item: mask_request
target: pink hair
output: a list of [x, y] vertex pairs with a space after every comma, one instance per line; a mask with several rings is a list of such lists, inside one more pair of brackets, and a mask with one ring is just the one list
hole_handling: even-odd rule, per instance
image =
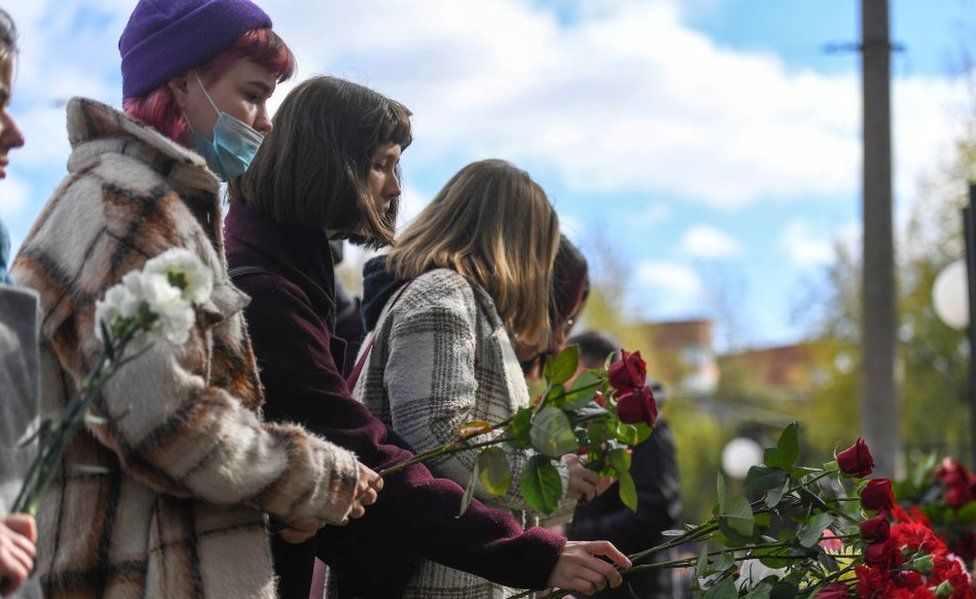
[[[282, 39], [269, 28], [256, 28], [245, 33], [233, 46], [196, 69], [207, 86], [217, 80], [242, 58], [256, 63], [272, 71], [280, 82], [290, 78], [295, 68], [295, 57]], [[189, 135], [189, 127], [169, 86], [165, 83], [145, 96], [124, 99], [123, 108], [125, 113], [150, 125], [166, 136], [178, 142], [184, 142]]]

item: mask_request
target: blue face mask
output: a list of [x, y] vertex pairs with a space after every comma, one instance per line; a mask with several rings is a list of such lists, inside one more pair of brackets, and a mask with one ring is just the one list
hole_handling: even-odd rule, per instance
[[190, 147], [204, 157], [209, 168], [224, 181], [235, 179], [246, 171], [257, 152], [263, 140], [263, 135], [251, 127], [219, 109], [205, 89], [197, 73], [196, 78], [205, 96], [219, 116], [213, 126], [212, 140], [191, 128]]

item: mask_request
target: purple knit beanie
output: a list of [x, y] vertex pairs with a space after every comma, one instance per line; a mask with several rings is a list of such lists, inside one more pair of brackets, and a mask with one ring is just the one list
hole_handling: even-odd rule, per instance
[[243, 34], [252, 29], [273, 26], [270, 17], [250, 0], [139, 0], [119, 40], [119, 48], [122, 60], [123, 99], [145, 96], [172, 78], [180, 75], [202, 64], [233, 45]]

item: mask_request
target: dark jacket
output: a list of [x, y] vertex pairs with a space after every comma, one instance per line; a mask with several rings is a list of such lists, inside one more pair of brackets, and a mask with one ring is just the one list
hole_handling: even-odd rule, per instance
[[[662, 531], [673, 528], [681, 512], [680, 493], [674, 438], [666, 422], [661, 418], [649, 440], [634, 447], [631, 471], [638, 494], [638, 508], [636, 514], [620, 501], [617, 484], [581, 508], [576, 516], [571, 538], [581, 540], [608, 540], [623, 552], [628, 554], [647, 549], [663, 541]], [[625, 583], [616, 589], [609, 589], [593, 596], [603, 599], [657, 598], [671, 597], [670, 569], [636, 574], [625, 577]], [[662, 562], [667, 556], [657, 555], [649, 559]]]
[[[276, 223], [243, 204], [232, 203], [226, 221], [226, 243], [229, 266], [260, 266], [272, 272], [242, 277], [237, 283], [253, 299], [245, 311], [266, 394], [265, 412], [268, 419], [293, 421], [356, 453], [360, 461], [376, 471], [410, 457], [409, 447], [352, 397], [336, 364], [344, 363], [345, 343], [334, 336], [334, 273], [325, 232], [306, 227]], [[434, 478], [425, 466], [417, 465], [387, 479], [377, 503], [367, 509], [366, 516], [343, 528], [327, 527], [319, 534], [319, 554], [337, 577], [341, 597], [397, 597], [420, 556], [515, 587], [544, 588], [565, 540], [538, 527], [523, 531], [510, 512], [490, 509], [475, 501], [462, 517], [456, 518], [464, 490], [452, 481]]]

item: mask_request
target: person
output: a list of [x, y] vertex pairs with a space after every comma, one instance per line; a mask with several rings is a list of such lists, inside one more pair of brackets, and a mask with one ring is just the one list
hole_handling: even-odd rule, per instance
[[[210, 270], [215, 285], [210, 300], [199, 309], [187, 342], [178, 345], [157, 339], [141, 356], [118, 371], [90, 409], [106, 422], [89, 421], [70, 443], [63, 464], [38, 511], [41, 585], [46, 596], [272, 598], [276, 595], [265, 513], [293, 540], [302, 540], [326, 524], [340, 524], [359, 516], [376, 497], [375, 474], [357, 462], [355, 455], [296, 425], [265, 422], [261, 416], [263, 396], [242, 312], [247, 298], [229, 282], [225, 261], [218, 180], [232, 178], [245, 168], [260, 137], [271, 130], [266, 104], [276, 85], [293, 71], [293, 55], [271, 28], [271, 18], [249, 0], [139, 0], [120, 39], [125, 114], [91, 100], [76, 98], [68, 102], [68, 132], [73, 147], [66, 179], [53, 194], [27, 236], [11, 270], [14, 281], [39, 291], [42, 314], [42, 407], [45, 412], [60, 410], [101, 350], [93, 321], [96, 301], [125, 275], [171, 248], [191, 250]], [[72, 463], [89, 466], [83, 472], [72, 469]]]
[[[29, 514], [8, 514], [36, 452], [36, 446], [22, 446], [20, 440], [36, 421], [38, 410], [38, 334], [37, 299], [32, 292], [12, 286], [7, 274], [10, 250], [10, 239], [4, 224], [0, 221], [0, 470], [0, 596], [41, 597], [35, 580], [27, 581], [34, 567], [36, 532], [34, 519]], [[14, 63], [18, 52], [16, 26], [7, 12], [0, 8], [0, 179], [6, 178], [10, 150], [24, 146], [24, 138], [10, 111], [13, 82]]]
[[[558, 219], [542, 188], [520, 169], [502, 160], [482, 160], [465, 166], [452, 178], [401, 235], [386, 262], [387, 277], [401, 283], [373, 327], [372, 344], [353, 395], [419, 452], [453, 441], [462, 423], [478, 420], [500, 423], [531, 402], [512, 343], [513, 337], [528, 347], [543, 348], [549, 343], [549, 305], [553, 263], [559, 246]], [[510, 588], [427, 560], [410, 583], [406, 597], [442, 597], [499, 598], [511, 595]], [[531, 511], [518, 482], [532, 452], [507, 450], [513, 480], [506, 494], [496, 498], [477, 485], [474, 495], [490, 506], [516, 511], [526, 522]], [[596, 493], [600, 475], [585, 468], [574, 454], [559, 464], [567, 499], [560, 510], [570, 516], [578, 498], [591, 499]], [[465, 486], [476, 464], [477, 452], [461, 452], [439, 459], [431, 466], [434, 472]], [[378, 264], [370, 269], [370, 288], [376, 287]], [[380, 302], [368, 296], [371, 306]], [[382, 285], [389, 292], [395, 285]]]
[[[633, 448], [631, 472], [637, 489], [638, 507], [636, 513], [621, 503], [616, 486], [581, 508], [575, 519], [570, 537], [576, 539], [607, 538], [628, 554], [650, 548], [664, 541], [663, 532], [676, 527], [681, 510], [679, 478], [674, 437], [664, 417], [658, 420], [651, 437]], [[624, 584], [615, 589], [604, 590], [594, 596], [602, 599], [669, 598], [674, 594], [670, 570], [652, 570], [628, 575]], [[620, 349], [621, 345], [611, 334], [601, 331], [589, 331], [571, 338], [568, 343], [579, 345], [582, 368], [601, 368], [608, 356]], [[665, 399], [660, 384], [652, 383], [653, 394], [659, 403]], [[656, 555], [654, 561], [666, 561], [668, 556]]]
[[557, 354], [567, 347], [567, 341], [585, 308], [590, 289], [590, 282], [587, 261], [577, 246], [570, 241], [565, 235], [561, 235], [557, 255], [554, 263], [550, 307], [550, 317], [551, 329], [549, 346], [541, 350], [529, 346], [517, 345], [516, 352], [519, 357], [524, 373], [529, 380], [540, 380], [544, 363], [549, 356]]
[[[286, 97], [275, 116], [275, 126], [261, 146], [250, 169], [231, 186], [226, 229], [228, 256], [237, 284], [253, 298], [245, 310], [268, 399], [266, 413], [269, 418], [300, 422], [350, 450], [376, 471], [411, 457], [410, 447], [350, 394], [339, 365], [345, 363], [345, 343], [335, 336], [334, 273], [329, 238], [347, 238], [372, 246], [392, 243], [400, 189], [398, 172], [400, 155], [412, 140], [410, 113], [404, 106], [362, 86], [336, 78], [318, 76], [300, 84]], [[433, 477], [426, 467], [419, 463], [385, 479], [383, 492], [365, 517], [345, 527], [321, 530], [315, 551], [330, 566], [330, 597], [401, 598], [421, 556], [518, 588], [555, 586], [589, 591], [621, 578], [612, 566], [593, 554], [607, 555], [623, 566], [630, 562], [607, 543], [570, 543], [539, 528], [524, 530], [510, 513], [492, 510], [475, 501], [462, 517], [457, 517], [464, 490], [452, 481]], [[306, 598], [312, 565], [310, 557], [294, 556]]]

